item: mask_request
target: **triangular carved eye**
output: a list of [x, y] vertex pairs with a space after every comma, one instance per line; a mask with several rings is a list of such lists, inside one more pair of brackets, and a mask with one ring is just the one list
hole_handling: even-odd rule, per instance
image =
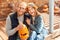
[[24, 36], [28, 34], [27, 33], [23, 34], [20, 35]]

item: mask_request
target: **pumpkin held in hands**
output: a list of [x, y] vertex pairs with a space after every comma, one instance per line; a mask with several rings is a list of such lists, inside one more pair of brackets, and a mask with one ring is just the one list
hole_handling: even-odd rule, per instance
[[20, 38], [23, 39], [28, 39], [29, 35], [29, 32], [26, 26], [26, 25], [23, 24], [22, 29], [21, 29], [18, 31], [19, 35]]

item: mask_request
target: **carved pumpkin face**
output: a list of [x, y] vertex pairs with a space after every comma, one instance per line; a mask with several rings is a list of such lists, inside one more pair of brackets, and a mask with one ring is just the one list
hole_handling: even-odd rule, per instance
[[18, 31], [19, 35], [20, 38], [23, 39], [27, 39], [29, 36], [29, 32], [26, 26], [26, 25], [23, 24], [23, 28]]

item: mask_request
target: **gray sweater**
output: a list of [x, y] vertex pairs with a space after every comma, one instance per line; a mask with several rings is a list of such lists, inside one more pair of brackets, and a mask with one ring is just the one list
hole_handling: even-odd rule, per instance
[[[10, 36], [16, 33], [15, 27], [14, 29], [10, 29], [12, 28], [11, 24], [11, 20], [9, 14], [6, 20], [6, 32], [8, 36]], [[24, 21], [23, 20], [24, 18], [23, 17], [25, 16], [19, 16], [18, 19], [19, 23]]]

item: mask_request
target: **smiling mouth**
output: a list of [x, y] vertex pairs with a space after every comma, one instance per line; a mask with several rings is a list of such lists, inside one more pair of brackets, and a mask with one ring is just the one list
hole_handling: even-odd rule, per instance
[[31, 14], [34, 15], [34, 13]]

